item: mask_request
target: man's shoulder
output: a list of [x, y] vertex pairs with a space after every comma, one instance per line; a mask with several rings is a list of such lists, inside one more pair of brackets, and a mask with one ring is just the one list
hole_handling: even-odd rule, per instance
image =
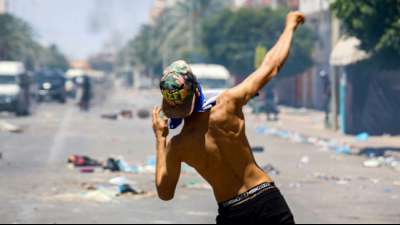
[[229, 111], [229, 112], [233, 112], [237, 110], [238, 109], [237, 104], [236, 98], [232, 90], [231, 89], [224, 92], [219, 95], [216, 101], [216, 108], [219, 109], [225, 109]]

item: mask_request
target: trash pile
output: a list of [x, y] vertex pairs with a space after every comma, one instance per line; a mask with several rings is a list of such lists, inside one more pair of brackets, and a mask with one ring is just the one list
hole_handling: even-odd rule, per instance
[[370, 158], [363, 163], [363, 166], [367, 168], [379, 168], [384, 166], [389, 167], [399, 172], [400, 172], [400, 161], [398, 158], [381, 156], [381, 157], [370, 156]]
[[318, 147], [324, 151], [334, 151], [338, 154], [351, 155], [353, 151], [350, 146], [339, 142], [335, 140], [330, 140], [321, 138], [313, 137], [307, 137], [299, 133], [286, 131], [273, 128], [268, 128], [265, 126], [260, 126], [256, 128], [256, 133], [260, 135], [269, 135], [289, 140], [295, 143], [309, 144], [314, 145]]
[[[122, 176], [118, 176], [109, 180], [108, 182], [94, 184], [84, 183], [80, 186], [85, 190], [77, 197], [81, 199], [89, 200], [103, 203], [112, 201], [117, 197], [128, 195], [137, 196], [143, 196], [149, 194], [138, 188], [135, 182], [133, 182]], [[136, 174], [148, 172], [155, 172], [155, 161], [152, 156], [145, 166], [130, 166], [121, 156], [119, 159], [109, 158], [103, 162], [94, 159], [87, 156], [73, 155], [68, 158], [68, 164], [70, 168], [77, 169], [82, 173], [86, 173], [103, 172], [108, 171], [112, 173], [119, 172], [131, 173]]]
[[[120, 172], [124, 173], [137, 174], [155, 174], [156, 170], [156, 156], [149, 156], [146, 162], [142, 164], [138, 165], [131, 165], [125, 160], [121, 157], [113, 158], [112, 156], [103, 162], [91, 158], [87, 156], [73, 155], [68, 158], [68, 164], [71, 169], [78, 169], [82, 173], [91, 173], [108, 171], [114, 173]], [[191, 173], [195, 173], [194, 169], [183, 163], [182, 168], [182, 172], [185, 174]]]
[[[139, 189], [134, 182], [130, 181], [124, 177], [117, 177], [112, 179], [107, 183], [98, 184], [82, 183], [81, 187], [84, 191], [77, 195], [67, 195], [68, 199], [83, 199], [96, 202], [103, 203], [112, 202], [117, 198], [123, 196], [143, 196], [149, 194]], [[65, 199], [65, 197], [61, 199]]]
[[[308, 137], [296, 132], [291, 132], [277, 129], [273, 128], [269, 128], [265, 126], [257, 126], [256, 129], [256, 133], [260, 135], [269, 135], [289, 140], [295, 143], [310, 144], [318, 147], [323, 151], [332, 151], [339, 155], [353, 155], [355, 151], [352, 147], [347, 144], [341, 143], [333, 139], [330, 140], [328, 139], [313, 137]], [[384, 156], [377, 157], [374, 155], [368, 155], [369, 159], [364, 162], [363, 166], [367, 168], [377, 168], [385, 166], [392, 168], [395, 170], [400, 172], [400, 153], [396, 152], [392, 152], [388, 151]], [[361, 133], [355, 137], [356, 141], [361, 142], [368, 141], [370, 137], [368, 133]], [[302, 159], [302, 164], [308, 164], [308, 160]]]
[[87, 156], [73, 155], [68, 158], [68, 163], [70, 168], [74, 169], [78, 169], [82, 173], [87, 173], [102, 172], [107, 171], [115, 173], [116, 172], [120, 172], [136, 174], [149, 173], [155, 173], [156, 169], [156, 161], [155, 156], [149, 157], [145, 165], [131, 165], [122, 158], [124, 157], [118, 157], [118, 159], [111, 157], [103, 162], [93, 159]]

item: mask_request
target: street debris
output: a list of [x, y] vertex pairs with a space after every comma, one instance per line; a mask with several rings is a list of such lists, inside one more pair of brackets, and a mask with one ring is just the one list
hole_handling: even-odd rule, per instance
[[310, 162], [310, 157], [306, 156], [303, 156], [300, 161], [302, 164], [309, 164]]
[[319, 173], [316, 173], [313, 175], [316, 179], [329, 182], [333, 182], [339, 185], [346, 185], [350, 183], [353, 179], [349, 177], [345, 177], [343, 178], [336, 176], [331, 176]]
[[123, 110], [120, 112], [120, 116], [123, 118], [128, 119], [132, 119], [133, 117], [133, 111], [131, 110]]
[[275, 176], [280, 175], [280, 171], [275, 168], [275, 167], [270, 164], [268, 164], [262, 167], [263, 172], [264, 171], [270, 175], [271, 175]]
[[340, 146], [342, 147], [337, 147], [336, 149], [336, 153], [339, 154], [350, 155], [351, 153], [351, 148], [348, 146]]
[[99, 161], [94, 160], [87, 156], [73, 155], [68, 158], [68, 162], [69, 164], [73, 164], [76, 167], [97, 167], [101, 166], [101, 163], [97, 162]]
[[114, 120], [118, 120], [118, 114], [114, 113], [110, 113], [112, 114], [102, 114], [101, 117], [103, 119]]
[[146, 119], [150, 117], [150, 113], [149, 110], [145, 109], [141, 109], [137, 112], [137, 116], [141, 119]]
[[334, 151], [338, 154], [351, 155], [353, 151], [351, 147], [347, 145], [343, 144], [339, 144], [336, 140], [330, 140], [321, 138], [313, 137], [308, 137], [299, 133], [286, 131], [273, 128], [269, 128], [265, 126], [257, 126], [256, 129], [256, 133], [260, 135], [269, 135], [278, 137], [283, 139], [287, 139], [295, 143], [310, 144], [319, 147], [323, 151]]
[[12, 124], [5, 121], [0, 121], [0, 131], [14, 133], [22, 133], [24, 130], [20, 127]]
[[303, 186], [299, 183], [291, 183], [290, 182], [289, 187], [295, 189], [299, 189]]
[[377, 168], [383, 166], [384, 162], [384, 159], [382, 157], [378, 158], [370, 159], [366, 161], [363, 163], [364, 167], [369, 168]]
[[362, 133], [356, 136], [357, 141], [362, 142], [368, 141], [369, 137], [369, 134], [367, 133]]
[[128, 110], [124, 109], [126, 110], [122, 110], [118, 113], [106, 113], [101, 115], [101, 118], [104, 119], [110, 120], [114, 120], [114, 121], [119, 119], [120, 117], [126, 119], [133, 119], [134, 115], [132, 110]]
[[265, 151], [264, 147], [260, 146], [255, 146], [257, 147], [252, 147], [252, 152], [257, 153], [261, 153]]

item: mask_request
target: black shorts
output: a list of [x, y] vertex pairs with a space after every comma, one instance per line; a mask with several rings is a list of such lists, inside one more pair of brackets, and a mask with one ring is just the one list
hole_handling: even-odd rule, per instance
[[217, 224], [295, 224], [294, 218], [284, 198], [277, 187], [273, 184], [263, 184], [240, 196], [235, 199], [219, 204], [219, 215], [217, 218]]

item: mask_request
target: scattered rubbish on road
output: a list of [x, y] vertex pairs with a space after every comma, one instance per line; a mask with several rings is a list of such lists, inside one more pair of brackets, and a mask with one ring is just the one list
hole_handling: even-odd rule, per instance
[[296, 143], [300, 143], [304, 144], [308, 143], [307, 138], [302, 135], [298, 133], [292, 133], [294, 134], [290, 135], [290, 139], [294, 142]]
[[356, 136], [357, 141], [363, 142], [368, 141], [369, 137], [369, 134], [367, 133], [362, 133]]
[[381, 157], [379, 158], [370, 159], [366, 161], [363, 163], [364, 167], [369, 168], [377, 168], [383, 166], [385, 162], [384, 160], [385, 159]]
[[89, 200], [101, 203], [107, 203], [113, 201], [113, 200], [116, 196], [117, 198], [118, 192], [110, 189], [106, 189], [102, 188], [103, 189], [98, 189], [94, 191], [90, 191], [85, 193], [82, 193], [82, 197], [88, 200]]
[[375, 184], [379, 184], [380, 182], [380, 180], [378, 179], [370, 179], [371, 182]]
[[388, 187], [384, 188], [384, 193], [391, 193], [394, 191], [390, 188], [386, 188]]
[[104, 170], [108, 170], [112, 172], [116, 172], [120, 171], [120, 169], [117, 161], [113, 158], [108, 158], [106, 162], [104, 168], [103, 166]]
[[97, 190], [97, 187], [95, 185], [86, 183], [82, 183], [81, 186], [84, 190], [91, 191]]
[[150, 113], [149, 110], [145, 109], [142, 109], [138, 111], [137, 116], [141, 119], [146, 119], [150, 117]]
[[118, 193], [119, 195], [130, 194], [136, 195], [139, 194], [144, 194], [144, 192], [135, 187], [135, 188], [132, 186], [136, 186], [134, 182], [130, 181], [124, 177], [117, 177], [112, 179], [108, 182], [111, 184], [117, 186]]
[[303, 186], [299, 183], [290, 183], [289, 186], [290, 188], [299, 189]]
[[346, 185], [353, 180], [352, 178], [348, 177], [343, 178], [336, 176], [331, 176], [319, 173], [315, 173], [313, 176], [317, 179], [324, 181], [331, 182], [333, 182], [339, 185]]
[[310, 157], [306, 156], [303, 156], [300, 161], [302, 164], [309, 164], [310, 162]]
[[80, 169], [80, 172], [83, 173], [94, 173], [95, 171], [95, 169], [93, 168], [84, 168]]
[[140, 194], [139, 192], [134, 189], [128, 184], [123, 184], [118, 186], [118, 191], [119, 195], [123, 195], [128, 194], [136, 195]]
[[132, 119], [133, 117], [133, 111], [131, 110], [122, 110], [120, 113], [121, 117], [127, 119]]
[[350, 155], [351, 153], [351, 148], [348, 146], [340, 146], [342, 147], [337, 147], [336, 149], [336, 153], [339, 154]]
[[267, 135], [269, 130], [267, 127], [266, 127], [258, 126], [260, 127], [256, 127], [256, 133], [259, 135]]
[[270, 175], [280, 175], [280, 171], [275, 168], [275, 167], [270, 164], [268, 164], [262, 167], [263, 172], [264, 171]]
[[265, 151], [264, 147], [260, 146], [255, 146], [257, 147], [252, 147], [252, 152], [257, 153], [263, 153]]
[[111, 114], [105, 114], [101, 115], [102, 120], [103, 119], [114, 120], [118, 120], [118, 114], [113, 113]]
[[76, 167], [98, 167], [102, 165], [98, 162], [99, 161], [94, 160], [87, 156], [73, 155], [68, 158], [68, 162], [69, 164], [73, 164]]
[[13, 133], [22, 133], [24, 130], [20, 127], [12, 124], [5, 121], [0, 121], [0, 131], [3, 131]]

